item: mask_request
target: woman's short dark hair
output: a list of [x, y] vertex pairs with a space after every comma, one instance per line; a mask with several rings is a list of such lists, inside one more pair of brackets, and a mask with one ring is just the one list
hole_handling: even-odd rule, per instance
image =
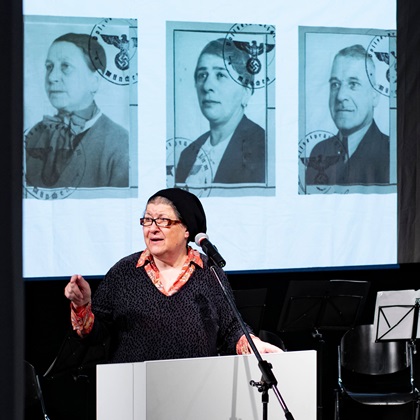
[[[247, 69], [247, 64], [251, 56], [246, 52], [233, 46], [230, 42], [228, 46], [224, 37], [211, 41], [204, 47], [199, 56], [197, 62], [197, 64], [203, 54], [209, 54], [214, 55], [228, 60], [232, 67], [244, 81], [243, 85], [246, 87], [253, 87], [254, 77]], [[197, 69], [196, 68], [194, 75], [196, 81], [196, 77]]]
[[106, 57], [105, 50], [96, 38], [86, 34], [72, 33], [67, 33], [60, 36], [53, 41], [53, 43], [60, 42], [68, 42], [72, 43], [81, 49], [85, 58], [86, 62], [88, 66], [93, 72], [99, 69], [103, 74], [106, 68]]

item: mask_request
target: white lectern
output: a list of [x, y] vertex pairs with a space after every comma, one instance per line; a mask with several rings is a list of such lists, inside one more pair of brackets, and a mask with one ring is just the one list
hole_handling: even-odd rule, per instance
[[[261, 381], [261, 373], [255, 355], [246, 355], [157, 361], [137, 363], [97, 365], [97, 420], [258, 420], [263, 417], [261, 395], [257, 388], [250, 385], [250, 380]], [[316, 352], [312, 350], [269, 354], [262, 354], [263, 359], [272, 364], [274, 374], [278, 382], [277, 387], [295, 420], [316, 420], [317, 411], [316, 372]], [[269, 389], [268, 419], [284, 419], [284, 413], [273, 391]]]

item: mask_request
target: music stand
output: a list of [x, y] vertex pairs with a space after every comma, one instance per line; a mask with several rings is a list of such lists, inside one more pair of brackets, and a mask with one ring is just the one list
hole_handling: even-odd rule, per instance
[[287, 290], [278, 326], [278, 331], [283, 332], [309, 330], [313, 331], [313, 337], [317, 340], [318, 390], [318, 420], [322, 420], [322, 401], [323, 397], [322, 390], [322, 369], [324, 340], [320, 330], [347, 330], [356, 325], [362, 313], [366, 300], [370, 285], [368, 281], [340, 280], [334, 280], [310, 281], [291, 281]]
[[266, 306], [266, 301], [268, 289], [266, 288], [259, 288], [255, 289], [237, 289], [232, 290], [235, 298], [236, 305], [245, 322], [250, 326], [256, 335], [258, 335], [261, 329]]
[[412, 346], [419, 336], [420, 331], [419, 326], [420, 298], [420, 291], [412, 290], [400, 290], [396, 291], [378, 291], [375, 307], [375, 313], [374, 322], [376, 334], [376, 341], [385, 341], [389, 340], [393, 341], [400, 340], [411, 341]]

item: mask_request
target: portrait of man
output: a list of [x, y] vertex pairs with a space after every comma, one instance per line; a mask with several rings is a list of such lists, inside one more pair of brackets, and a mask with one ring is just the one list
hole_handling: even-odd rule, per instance
[[340, 50], [336, 55], [333, 61], [329, 81], [329, 108], [331, 116], [338, 130], [335, 135], [316, 144], [312, 150], [307, 164], [306, 177], [306, 184], [339, 185], [358, 184], [362, 185], [377, 184], [388, 184], [390, 180], [390, 147], [389, 136], [380, 131], [375, 121], [374, 112], [379, 100], [380, 94], [375, 88], [375, 64], [363, 46], [359, 44], [355, 44]]

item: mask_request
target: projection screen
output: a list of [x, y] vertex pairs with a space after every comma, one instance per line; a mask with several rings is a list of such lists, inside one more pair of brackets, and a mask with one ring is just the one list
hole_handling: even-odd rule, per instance
[[[24, 278], [56, 278], [78, 273], [88, 276], [102, 276], [119, 258], [145, 248], [140, 223], [148, 197], [160, 189], [174, 186], [187, 189], [201, 198], [207, 215], [208, 235], [225, 259], [227, 272], [389, 265], [397, 262], [396, 98], [396, 3], [390, 0], [340, 2], [332, 1], [213, 1], [207, 4], [185, 0], [149, 2], [121, 0], [117, 2], [24, 0], [24, 5], [23, 260]], [[241, 146], [231, 150], [236, 130], [221, 149], [208, 146], [209, 117], [199, 102], [200, 69], [196, 67], [202, 49], [212, 41], [221, 48], [217, 60], [221, 76], [248, 90], [246, 103], [241, 103], [247, 117]], [[74, 65], [80, 77], [74, 87], [78, 95], [93, 95], [96, 106], [86, 110], [87, 116], [81, 123], [58, 113], [64, 89], [50, 87], [58, 69], [68, 77], [73, 68], [74, 38], [87, 43], [83, 54], [89, 59], [90, 73]], [[372, 106], [374, 126], [350, 138], [348, 152], [333, 114], [340, 113], [363, 119], [363, 108]], [[361, 49], [367, 53], [365, 60], [355, 60], [364, 72], [341, 79], [332, 68], [336, 53]], [[345, 153], [363, 154], [364, 160], [344, 181], [338, 179], [340, 160]], [[54, 46], [58, 38], [68, 46], [69, 61]], [[334, 149], [321, 156], [320, 142], [324, 142]], [[371, 135], [374, 143], [361, 148], [362, 138]], [[200, 150], [193, 158], [186, 156], [194, 146]], [[368, 94], [354, 93], [365, 83]], [[340, 60], [351, 60], [343, 52]]]

